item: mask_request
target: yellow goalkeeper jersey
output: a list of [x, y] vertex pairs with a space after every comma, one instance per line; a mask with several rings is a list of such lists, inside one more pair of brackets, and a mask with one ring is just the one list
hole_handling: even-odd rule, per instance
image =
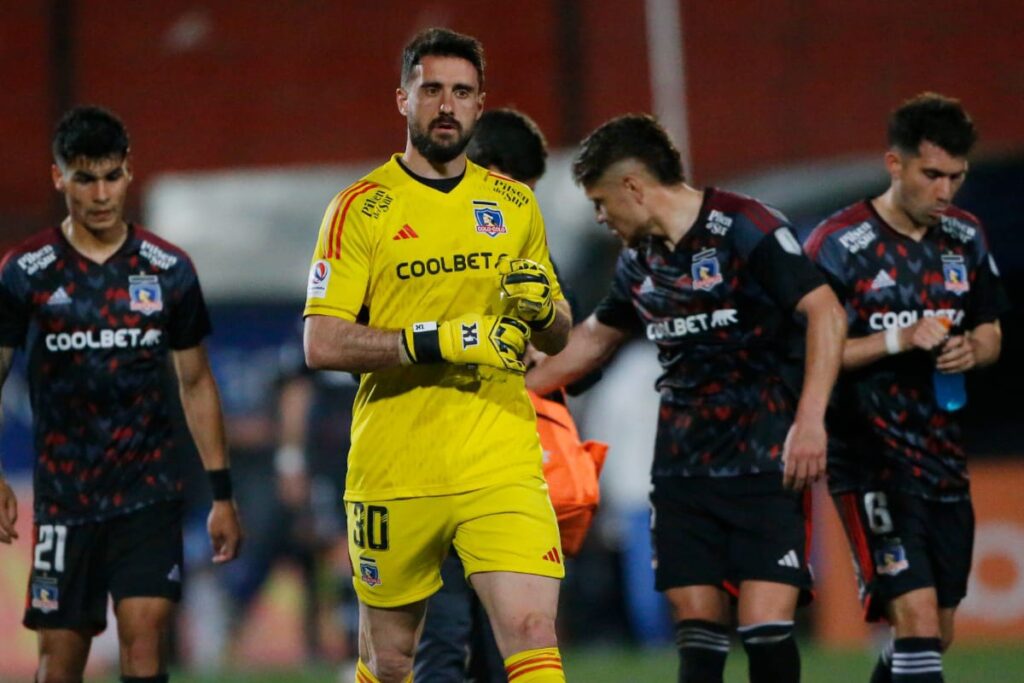
[[[334, 197], [324, 214], [310, 272], [304, 316], [323, 315], [367, 323], [370, 327], [399, 330], [417, 322], [449, 320], [469, 313], [504, 314], [496, 265], [500, 254], [531, 259], [544, 265], [551, 279], [553, 297], [563, 299], [548, 253], [544, 225], [535, 196], [527, 186], [468, 162], [464, 177], [450, 193], [437, 190], [410, 175], [395, 157]], [[364, 374], [353, 406], [352, 445], [348, 457], [346, 500], [361, 501], [449, 494], [541, 474], [541, 455], [533, 409], [521, 375], [494, 368], [440, 363], [390, 368]]]

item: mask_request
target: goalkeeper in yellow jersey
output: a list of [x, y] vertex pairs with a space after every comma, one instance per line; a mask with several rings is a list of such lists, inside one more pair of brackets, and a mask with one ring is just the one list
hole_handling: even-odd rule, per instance
[[345, 495], [354, 583], [360, 602], [359, 683], [400, 682], [411, 679], [412, 660], [427, 598], [441, 587], [439, 567], [452, 544], [489, 615], [511, 683], [564, 682], [554, 628], [559, 582], [564, 573], [557, 523], [544, 483], [534, 412], [524, 387], [522, 356], [528, 342], [547, 353], [557, 353], [565, 344], [572, 320], [548, 256], [542, 217], [529, 187], [466, 161], [464, 151], [483, 106], [484, 58], [478, 40], [443, 29], [427, 29], [406, 45], [396, 102], [408, 128], [406, 150], [336, 196], [328, 206], [320, 230], [309, 275], [304, 343], [308, 366], [362, 374], [353, 409], [352, 441]]

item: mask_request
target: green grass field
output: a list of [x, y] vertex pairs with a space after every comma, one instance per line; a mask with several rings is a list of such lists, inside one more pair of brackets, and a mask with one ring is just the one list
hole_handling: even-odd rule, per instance
[[[676, 661], [674, 651], [665, 649], [641, 650], [607, 647], [588, 649], [571, 649], [564, 654], [568, 681], [574, 683], [675, 683]], [[1024, 681], [1024, 644], [1017, 647], [978, 648], [954, 650], [944, 661], [946, 683], [1019, 683]], [[870, 653], [828, 651], [803, 645], [803, 683], [867, 683], [873, 664]], [[333, 671], [322, 669], [301, 671], [251, 672], [203, 677], [192, 676], [181, 673], [172, 677], [174, 683], [333, 683], [338, 679]], [[724, 679], [729, 683], [742, 683], [746, 681], [746, 659], [741, 650], [733, 649]]]

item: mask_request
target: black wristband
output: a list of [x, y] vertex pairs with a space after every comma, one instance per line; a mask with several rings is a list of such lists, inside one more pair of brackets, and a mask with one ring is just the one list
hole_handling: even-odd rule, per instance
[[438, 363], [444, 360], [441, 353], [438, 329], [438, 323], [417, 323], [412, 326], [412, 338], [413, 348], [410, 356], [415, 363]]
[[215, 470], [207, 470], [212, 492], [212, 496], [214, 501], [230, 500], [233, 496], [231, 476], [229, 467]]

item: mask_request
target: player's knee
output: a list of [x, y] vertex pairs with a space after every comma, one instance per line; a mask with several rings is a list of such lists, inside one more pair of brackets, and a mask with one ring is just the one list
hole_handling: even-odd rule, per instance
[[540, 612], [530, 612], [517, 625], [515, 637], [524, 645], [524, 649], [533, 649], [555, 647], [557, 643], [554, 620], [551, 616]]
[[406, 653], [395, 650], [375, 652], [371, 665], [375, 677], [382, 683], [404, 683], [412, 672], [413, 658], [412, 652]]
[[940, 637], [940, 624], [937, 612], [926, 605], [910, 605], [898, 611], [895, 625], [897, 637], [909, 637], [936, 638]]
[[129, 634], [122, 634], [120, 644], [123, 666], [127, 674], [138, 676], [148, 676], [155, 675], [161, 670], [162, 632], [155, 630], [148, 630]]

